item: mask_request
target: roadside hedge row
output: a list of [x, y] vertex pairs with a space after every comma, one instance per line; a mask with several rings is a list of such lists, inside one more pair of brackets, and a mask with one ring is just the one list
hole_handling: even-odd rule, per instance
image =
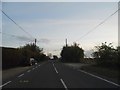
[[27, 66], [31, 64], [29, 62], [30, 58], [34, 58], [37, 62], [41, 62], [42, 61], [47, 60], [48, 57], [44, 54], [43, 55], [42, 50], [33, 44], [28, 44], [24, 46], [19, 48], [14, 48], [2, 47], [2, 69], [6, 69], [20, 66]]

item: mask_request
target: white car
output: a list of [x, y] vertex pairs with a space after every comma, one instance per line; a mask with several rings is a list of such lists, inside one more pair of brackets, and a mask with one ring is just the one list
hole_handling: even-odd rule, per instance
[[30, 58], [30, 65], [32, 66], [33, 65], [37, 65], [37, 61], [33, 58]]

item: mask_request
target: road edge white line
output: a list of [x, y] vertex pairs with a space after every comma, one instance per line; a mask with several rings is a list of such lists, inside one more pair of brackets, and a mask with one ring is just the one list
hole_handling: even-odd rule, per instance
[[67, 86], [66, 85], [62, 79], [59, 80], [62, 82], [62, 83], [65, 89], [68, 90]]
[[17, 77], [21, 77], [25, 74], [22, 74]]
[[0, 88], [1, 88], [12, 82], [13, 81], [9, 81], [0, 86]]
[[107, 82], [117, 86], [120, 87], [120, 85], [111, 81], [105, 79], [95, 75], [82, 70], [77, 70], [79, 71], [89, 75], [95, 77], [99, 79]]

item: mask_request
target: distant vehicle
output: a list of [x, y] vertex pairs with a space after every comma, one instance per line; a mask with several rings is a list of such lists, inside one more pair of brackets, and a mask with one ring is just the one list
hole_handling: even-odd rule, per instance
[[30, 58], [30, 65], [32, 66], [33, 65], [37, 65], [37, 61], [33, 58]]
[[37, 65], [37, 62], [34, 64]]

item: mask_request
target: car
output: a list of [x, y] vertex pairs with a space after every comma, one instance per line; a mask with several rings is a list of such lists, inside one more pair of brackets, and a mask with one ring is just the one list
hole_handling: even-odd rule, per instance
[[37, 61], [33, 58], [30, 58], [30, 65], [32, 66], [33, 65], [37, 65]]

